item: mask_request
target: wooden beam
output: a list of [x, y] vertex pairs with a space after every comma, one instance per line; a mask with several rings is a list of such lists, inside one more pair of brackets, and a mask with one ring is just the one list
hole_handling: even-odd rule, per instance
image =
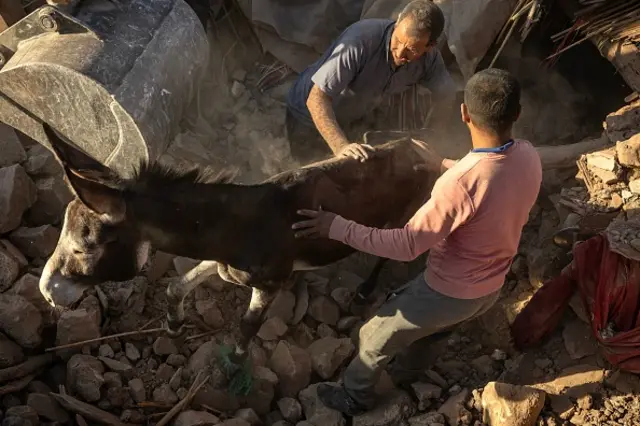
[[0, 32], [5, 30], [16, 22], [23, 18], [25, 16], [25, 12], [20, 0], [0, 0]]

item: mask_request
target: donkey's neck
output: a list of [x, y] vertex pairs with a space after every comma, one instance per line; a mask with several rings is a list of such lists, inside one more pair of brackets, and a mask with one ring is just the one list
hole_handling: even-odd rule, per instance
[[163, 190], [141, 190], [132, 192], [128, 198], [127, 206], [131, 211], [143, 239], [151, 243], [154, 248], [172, 254], [203, 260], [216, 260], [229, 263], [240, 255], [238, 240], [243, 238], [260, 223], [265, 210], [261, 206], [273, 191], [273, 187], [269, 185], [248, 186], [231, 184], [215, 184], [195, 183], [186, 188], [167, 188]]

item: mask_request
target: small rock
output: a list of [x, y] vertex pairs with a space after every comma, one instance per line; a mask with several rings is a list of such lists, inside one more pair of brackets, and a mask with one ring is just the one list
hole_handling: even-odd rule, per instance
[[355, 294], [364, 281], [361, 277], [354, 273], [350, 271], [344, 269], [340, 269], [331, 281], [332, 288], [342, 287], [346, 288]]
[[169, 386], [170, 384], [171, 388], [177, 391], [181, 386], [183, 373], [183, 369], [184, 368], [180, 367], [175, 372], [169, 381]]
[[277, 340], [281, 337], [287, 333], [288, 327], [284, 321], [279, 317], [273, 317], [268, 319], [263, 323], [258, 332], [257, 335], [261, 339], [266, 341]]
[[312, 318], [320, 322], [335, 326], [340, 318], [340, 313], [338, 305], [331, 299], [325, 296], [321, 295], [313, 298], [310, 303], [308, 313]]
[[145, 387], [143, 381], [139, 378], [134, 378], [128, 382], [128, 386], [130, 391], [131, 396], [135, 402], [139, 403], [146, 400], [146, 392]]
[[254, 371], [253, 375], [256, 380], [265, 381], [272, 384], [274, 386], [278, 385], [279, 380], [277, 375], [273, 371], [266, 367], [259, 366], [254, 367]]
[[316, 340], [317, 336], [313, 329], [303, 322], [298, 323], [292, 333], [292, 336], [299, 346], [303, 348], [306, 348]]
[[214, 300], [200, 300], [195, 302], [196, 310], [202, 318], [206, 325], [212, 328], [216, 329], [221, 328], [224, 324], [224, 319], [221, 312]]
[[24, 148], [17, 135], [15, 130], [10, 126], [0, 122], [0, 154], [0, 167], [5, 167], [20, 163], [22, 163], [27, 160], [27, 155]]
[[616, 143], [616, 150], [619, 162], [624, 166], [629, 167], [640, 167], [640, 132], [628, 139], [620, 142]]
[[56, 247], [61, 232], [57, 228], [50, 225], [44, 225], [33, 228], [21, 227], [12, 232], [9, 236], [9, 240], [23, 253], [32, 258], [46, 258], [52, 254]]
[[115, 354], [112, 348], [109, 344], [101, 344], [98, 350], [99, 356], [105, 357], [112, 358], [116, 355]]
[[38, 226], [42, 225], [55, 224], [61, 222], [67, 205], [74, 197], [61, 176], [49, 177], [40, 178], [35, 180], [35, 188], [37, 196], [36, 200], [27, 213], [26, 216], [30, 224]]
[[577, 403], [579, 408], [582, 410], [589, 410], [593, 407], [593, 403], [594, 401], [592, 396], [588, 394], [585, 395], [577, 399]]
[[21, 296], [4, 293], [0, 295], [0, 330], [10, 337], [14, 341], [24, 348], [34, 348], [40, 345], [42, 340], [40, 334], [43, 324], [42, 317], [38, 309], [31, 304], [28, 300]]
[[281, 318], [285, 323], [289, 324], [293, 318], [296, 301], [295, 295], [291, 292], [286, 290], [280, 290], [276, 295], [264, 314], [266, 319], [277, 317]]
[[184, 366], [186, 362], [186, 358], [184, 355], [178, 354], [172, 354], [168, 356], [165, 363], [174, 367], [179, 367]]
[[406, 392], [400, 390], [396, 390], [381, 402], [373, 409], [363, 414], [353, 418], [353, 426], [393, 426], [401, 424], [402, 420], [411, 417], [415, 412], [415, 407], [411, 398]]
[[3, 292], [10, 288], [19, 275], [20, 267], [18, 262], [10, 253], [0, 246], [0, 292]]
[[67, 364], [67, 386], [71, 392], [75, 393], [87, 402], [95, 402], [99, 400], [101, 395], [100, 390], [105, 381], [103, 374], [104, 372], [104, 365], [97, 359], [88, 355], [76, 354], [71, 357]]
[[284, 419], [290, 422], [295, 423], [302, 418], [302, 408], [300, 404], [296, 399], [286, 397], [278, 400], [277, 404], [281, 414]]
[[0, 368], [4, 368], [13, 366], [18, 364], [24, 361], [25, 357], [22, 348], [17, 344], [5, 336], [4, 334], [0, 333]]
[[465, 389], [456, 395], [452, 396], [438, 409], [438, 413], [442, 414], [450, 425], [458, 425], [458, 422], [470, 414], [465, 407], [465, 403], [469, 393], [468, 389]]
[[339, 339], [331, 337], [327, 337], [318, 340], [310, 345], [307, 349], [310, 356], [313, 368], [319, 376], [326, 380], [331, 378], [342, 364], [349, 359], [355, 350], [353, 342], [348, 338]]
[[164, 403], [171, 404], [178, 402], [178, 397], [168, 384], [164, 383], [153, 390], [153, 401], [158, 402]]
[[495, 349], [491, 356], [492, 359], [496, 361], [505, 361], [507, 358], [507, 353], [499, 349]]
[[334, 330], [327, 324], [321, 323], [317, 328], [317, 329], [316, 333], [319, 338], [327, 338], [325, 337], [337, 338], [338, 336], [337, 332]]
[[52, 152], [44, 146], [40, 144], [35, 144], [27, 149], [27, 160], [23, 165], [26, 172], [31, 176], [61, 176], [63, 172], [62, 166], [58, 162]]
[[[102, 357], [97, 358], [104, 363], [111, 371], [121, 374], [125, 377], [131, 376], [134, 371], [132, 366], [124, 362], [108, 358]], [[127, 358], [122, 358], [125, 360]]]
[[23, 213], [35, 203], [36, 199], [36, 189], [34, 184], [22, 167], [16, 164], [8, 167], [0, 168], [0, 235], [11, 231], [19, 226], [21, 222]]
[[639, 194], [640, 194], [640, 179], [636, 179], [636, 180], [629, 181], [628, 185], [629, 189], [632, 193]]
[[233, 418], [220, 423], [220, 426], [251, 426], [248, 422], [243, 419], [239, 418]]
[[262, 423], [260, 419], [254, 410], [250, 408], [244, 408], [239, 410], [235, 413], [235, 417], [239, 418], [247, 422], [251, 426], [257, 426]]
[[192, 382], [198, 373], [205, 370], [210, 369], [216, 360], [219, 352], [219, 346], [213, 341], [208, 341], [201, 345], [191, 356], [188, 362], [185, 370], [187, 375], [191, 378]]
[[549, 382], [536, 385], [536, 388], [543, 390], [548, 394], [558, 395], [563, 394], [574, 398], [578, 398], [586, 394], [593, 394], [597, 392], [603, 384], [604, 378], [604, 370], [590, 365], [583, 364], [566, 368], [560, 372], [557, 378]]
[[310, 381], [312, 365], [310, 357], [306, 351], [285, 341], [280, 341], [278, 344], [269, 361], [269, 366], [277, 375], [279, 380], [278, 387], [282, 396], [295, 397], [299, 391], [308, 386]]
[[493, 361], [489, 355], [483, 355], [471, 361], [471, 363], [477, 371], [485, 376], [491, 376], [494, 372], [493, 365]]
[[360, 320], [360, 317], [350, 316], [348, 317], [344, 317], [339, 320], [336, 327], [338, 330], [342, 332], [346, 332], [353, 328]]
[[125, 342], [125, 355], [129, 360], [134, 361], [138, 361], [141, 357], [140, 351], [138, 349], [135, 345], [129, 342]]
[[172, 339], [164, 336], [159, 336], [155, 341], [153, 345], [153, 349], [154, 353], [158, 356], [166, 356], [171, 354], [175, 354], [179, 353], [178, 349]]
[[120, 408], [131, 404], [131, 399], [129, 390], [121, 386], [116, 386], [114, 387], [109, 387], [106, 394], [108, 402], [110, 403], [111, 407], [115, 407]]
[[317, 426], [345, 426], [346, 422], [343, 416], [340, 412], [325, 406], [320, 400], [317, 395], [317, 388], [320, 383], [317, 383], [310, 386], [301, 391], [298, 396], [303, 409], [306, 420], [311, 424]]
[[0, 249], [5, 251], [16, 260], [21, 268], [29, 266], [29, 262], [26, 258], [9, 240], [5, 239], [0, 239]]
[[496, 426], [534, 426], [543, 407], [545, 402], [545, 396], [544, 392], [538, 390], [527, 386], [519, 386], [495, 382], [490, 382], [485, 387], [482, 395], [483, 417], [483, 422]]
[[[64, 311], [61, 315], [57, 323], [56, 338], [56, 345], [61, 345], [99, 338], [101, 335], [100, 327], [95, 321], [95, 316], [91, 313], [84, 309]], [[64, 353], [73, 353], [72, 349]]]
[[419, 404], [417, 408], [421, 411], [426, 410], [431, 404], [432, 400], [441, 398], [442, 393], [442, 389], [439, 387], [430, 383], [426, 383], [416, 382], [411, 385]]
[[609, 171], [615, 171], [618, 166], [615, 157], [615, 151], [610, 149], [602, 151], [586, 154], [586, 161], [588, 166], [597, 168]]
[[564, 395], [550, 395], [551, 404], [551, 408], [554, 413], [561, 419], [566, 420], [572, 417], [575, 412], [575, 408], [573, 402], [568, 396]]
[[231, 88], [231, 93], [234, 98], [238, 98], [242, 96], [245, 92], [246, 90], [245, 86], [241, 83], [237, 81], [233, 81]]
[[175, 370], [170, 366], [165, 363], [162, 363], [158, 368], [156, 372], [155, 377], [159, 380], [165, 382], [169, 382], [169, 381], [175, 373]]
[[433, 383], [443, 388], [447, 387], [448, 383], [447, 382], [441, 375], [436, 372], [432, 370], [426, 370], [425, 373], [426, 377]]
[[437, 412], [433, 411], [428, 413], [409, 418], [408, 421], [410, 426], [430, 426], [441, 425], [443, 426], [447, 423], [443, 415]]
[[[147, 419], [145, 415], [139, 411], [128, 409], [124, 410], [123, 409], [120, 419], [122, 422], [132, 424], [144, 424]], [[79, 426], [81, 425], [78, 423]]]
[[188, 410], [180, 413], [176, 418], [174, 422], [174, 426], [207, 426], [219, 424], [220, 422], [219, 418], [212, 414], [205, 411], [200, 411]]
[[461, 386], [457, 384], [456, 384], [449, 388], [448, 393], [450, 395], [455, 395], [459, 394], [462, 390]]
[[33, 408], [39, 416], [53, 422], [67, 423], [70, 419], [68, 414], [49, 394], [33, 393], [27, 397], [27, 405]]
[[352, 291], [346, 288], [342, 287], [338, 287], [331, 292], [331, 296], [333, 299], [344, 312], [349, 312], [350, 303], [354, 295]]
[[542, 358], [540, 359], [536, 359], [534, 362], [534, 363], [537, 367], [541, 369], [545, 369], [549, 368], [552, 364], [552, 362], [550, 359], [546, 358]]
[[107, 372], [103, 374], [103, 376], [105, 380], [105, 385], [108, 387], [122, 387], [122, 380], [119, 374], [114, 372]]
[[244, 69], [242, 69], [238, 68], [233, 71], [231, 77], [232, 75], [232, 79], [237, 81], [242, 82], [245, 80], [247, 73]]

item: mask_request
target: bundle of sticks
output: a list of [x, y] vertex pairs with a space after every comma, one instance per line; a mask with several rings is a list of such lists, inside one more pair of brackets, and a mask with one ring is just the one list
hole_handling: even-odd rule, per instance
[[552, 59], [560, 55], [564, 52], [593, 37], [597, 37], [601, 43], [605, 41], [616, 43], [640, 43], [640, 2], [636, 0], [579, 0], [581, 7], [574, 15], [575, 21], [572, 26], [552, 36], [552, 40], [559, 43], [556, 51], [546, 59]]

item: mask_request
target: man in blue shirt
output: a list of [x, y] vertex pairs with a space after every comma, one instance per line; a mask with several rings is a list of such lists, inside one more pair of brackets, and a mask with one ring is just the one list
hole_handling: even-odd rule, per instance
[[414, 0], [408, 4], [400, 14], [397, 21], [386, 19], [366, 19], [355, 23], [348, 27], [319, 60], [307, 68], [299, 77], [289, 92], [287, 103], [286, 127], [293, 157], [304, 163], [333, 155], [348, 156], [364, 161], [367, 157], [368, 146], [350, 142], [342, 128], [363, 116], [377, 105], [384, 95], [403, 92], [416, 84], [422, 84], [431, 91], [434, 99], [434, 122], [447, 116], [455, 96], [455, 87], [436, 44], [444, 26], [444, 15], [438, 6], [430, 0]]

